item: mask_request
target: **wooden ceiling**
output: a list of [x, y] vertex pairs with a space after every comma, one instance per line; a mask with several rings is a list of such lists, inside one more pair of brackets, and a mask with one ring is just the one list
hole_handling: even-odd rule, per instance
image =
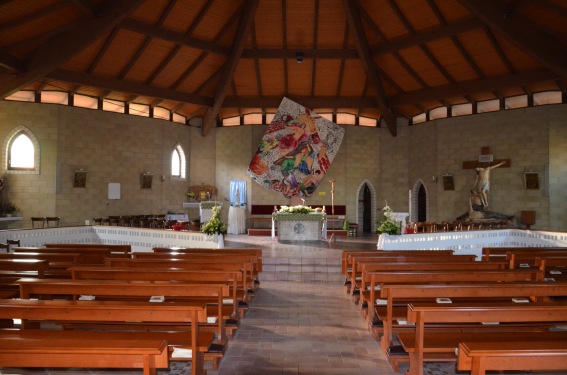
[[[284, 96], [318, 112], [346, 113], [378, 119], [396, 136], [396, 116], [409, 119], [439, 107], [478, 102], [546, 91], [561, 91], [565, 103], [567, 72], [567, 1], [563, 0], [40, 0], [0, 0], [0, 97], [5, 98], [20, 90], [59, 91], [164, 108], [187, 118], [203, 118], [203, 136], [222, 119], [254, 113], [274, 113]], [[302, 54], [302, 63], [297, 62], [297, 53]]]

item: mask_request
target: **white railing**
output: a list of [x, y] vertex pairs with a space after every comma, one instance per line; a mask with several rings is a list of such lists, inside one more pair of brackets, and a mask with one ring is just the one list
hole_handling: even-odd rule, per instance
[[114, 244], [130, 244], [133, 251], [150, 251], [154, 247], [164, 247], [219, 248], [219, 240], [216, 236], [212, 237], [199, 232], [191, 232], [111, 226], [78, 226], [76, 227], [44, 228], [4, 230], [0, 230], [0, 243], [4, 243], [8, 240], [20, 240], [20, 246], [31, 247], [40, 247], [47, 243], [91, 243]]
[[398, 236], [394, 236], [386, 234], [381, 234], [378, 241], [377, 249], [384, 250], [455, 250], [455, 254], [475, 254], [479, 259], [481, 255], [483, 247], [567, 247], [567, 232], [536, 231], [513, 229], [503, 229], [501, 230], [487, 230], [409, 234]]

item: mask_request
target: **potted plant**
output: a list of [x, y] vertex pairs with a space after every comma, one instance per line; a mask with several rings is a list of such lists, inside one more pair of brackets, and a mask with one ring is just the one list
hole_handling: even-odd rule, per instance
[[15, 205], [14, 204], [9, 202], [9, 203], [4, 204], [2, 208], [2, 212], [7, 216], [10, 217], [14, 214], [17, 209]]
[[392, 235], [399, 235], [401, 230], [401, 226], [399, 222], [395, 220], [392, 216], [392, 210], [387, 204], [382, 208], [383, 214], [383, 219], [379, 222], [375, 233], [379, 234], [386, 233]]
[[212, 209], [212, 215], [209, 221], [202, 226], [202, 232], [210, 236], [218, 235], [220, 237], [218, 238], [219, 248], [224, 247], [224, 236], [227, 232], [227, 228], [220, 218], [220, 210], [221, 210], [219, 206], [214, 206]]

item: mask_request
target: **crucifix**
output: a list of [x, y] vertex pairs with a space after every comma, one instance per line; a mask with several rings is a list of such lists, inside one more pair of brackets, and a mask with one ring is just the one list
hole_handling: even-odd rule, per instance
[[332, 215], [334, 215], [334, 189], [335, 179], [331, 179], [329, 182], [331, 183], [331, 190], [332, 208]]
[[490, 170], [500, 167], [510, 167], [511, 163], [510, 159], [504, 159], [494, 160], [489, 147], [481, 147], [481, 155], [479, 155], [478, 161], [463, 161], [463, 169], [476, 169], [477, 175], [475, 183], [471, 189], [471, 200], [476, 197], [477, 203], [485, 209], [489, 206], [488, 198], [490, 178]]

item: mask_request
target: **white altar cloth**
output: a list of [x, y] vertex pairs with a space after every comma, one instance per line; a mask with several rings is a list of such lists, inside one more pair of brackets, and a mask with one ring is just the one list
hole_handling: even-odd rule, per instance
[[246, 213], [244, 207], [234, 207], [230, 206], [228, 214], [228, 223], [227, 234], [241, 234], [246, 233]]

